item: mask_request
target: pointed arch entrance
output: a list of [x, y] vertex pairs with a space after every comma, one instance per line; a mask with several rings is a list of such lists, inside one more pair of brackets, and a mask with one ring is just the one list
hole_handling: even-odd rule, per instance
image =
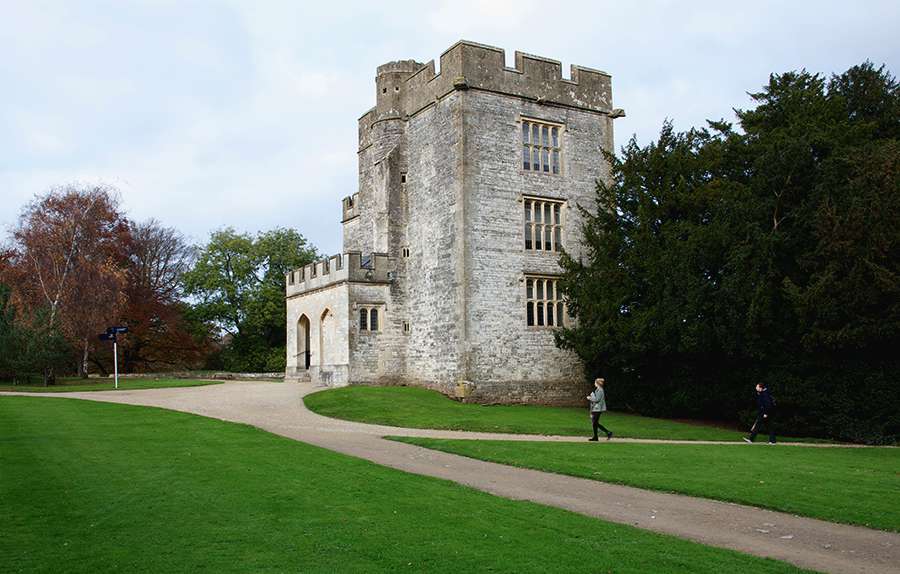
[[305, 371], [309, 369], [311, 360], [310, 345], [310, 322], [307, 316], [303, 313], [298, 320], [297, 335], [297, 346], [298, 368], [302, 367]]

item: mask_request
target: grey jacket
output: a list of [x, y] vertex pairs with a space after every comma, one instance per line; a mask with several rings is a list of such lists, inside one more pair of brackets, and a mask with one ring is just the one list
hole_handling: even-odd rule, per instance
[[597, 388], [588, 396], [591, 403], [590, 412], [605, 412], [607, 409], [605, 397], [605, 393], [603, 388]]

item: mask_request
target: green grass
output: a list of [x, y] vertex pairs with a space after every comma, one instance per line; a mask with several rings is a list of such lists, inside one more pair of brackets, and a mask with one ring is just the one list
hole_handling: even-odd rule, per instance
[[[334, 418], [409, 428], [422, 428], [541, 435], [589, 436], [591, 431], [588, 408], [534, 406], [530, 405], [481, 405], [457, 402], [437, 392], [413, 387], [381, 387], [351, 386], [317, 392], [304, 397], [306, 406], [315, 413]], [[614, 431], [617, 437], [693, 440], [739, 441], [742, 434], [736, 430], [607, 411], [601, 418], [602, 424]]]
[[[56, 384], [48, 386], [34, 385], [14, 385], [8, 382], [0, 382], [0, 391], [25, 392], [50, 392], [103, 391], [114, 390], [114, 381], [110, 379], [88, 379], [86, 383], [84, 379], [66, 379], [58, 380]], [[118, 390], [128, 390], [175, 387], [186, 387], [219, 384], [224, 381], [201, 380], [195, 379], [151, 379], [137, 378], [133, 379], [119, 378]]]
[[555, 443], [459, 440], [392, 437], [396, 440], [482, 460], [644, 488], [747, 504], [837, 522], [849, 523], [900, 532], [900, 448], [818, 448], [757, 445], [678, 445], [607, 443]]
[[401, 572], [710, 572], [798, 572], [793, 566], [601, 521], [559, 509], [499, 498], [445, 481], [405, 473], [263, 432], [251, 427], [159, 409], [73, 400], [29, 397], [0, 397], [0, 514], [3, 518], [0, 548], [4, 572]]

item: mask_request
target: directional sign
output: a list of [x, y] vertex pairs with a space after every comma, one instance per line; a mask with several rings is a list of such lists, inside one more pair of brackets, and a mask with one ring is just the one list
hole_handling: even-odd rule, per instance
[[115, 341], [116, 339], [115, 334], [113, 333], [103, 333], [98, 335], [99, 340], [104, 341]]
[[128, 332], [128, 327], [126, 326], [116, 326], [111, 328], [115, 331], [115, 333], [119, 334]]

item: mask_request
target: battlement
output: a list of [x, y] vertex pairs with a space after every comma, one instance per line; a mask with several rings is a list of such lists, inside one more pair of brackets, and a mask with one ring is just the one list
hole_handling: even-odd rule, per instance
[[549, 104], [573, 107], [612, 115], [611, 77], [607, 72], [572, 64], [569, 78], [563, 78], [560, 61], [515, 51], [515, 68], [506, 67], [504, 49], [461, 40], [440, 55], [440, 73], [436, 73], [434, 60], [422, 65], [412, 60], [392, 62], [379, 66], [376, 78], [376, 106], [360, 118], [360, 127], [368, 127], [381, 120], [396, 119], [413, 114], [455, 90], [481, 90], [523, 98]]
[[348, 196], [344, 197], [342, 201], [342, 217], [341, 222], [344, 223], [360, 215], [359, 204], [359, 194], [358, 192]]
[[392, 281], [389, 256], [385, 253], [373, 253], [364, 257], [360, 252], [351, 251], [343, 254], [339, 254], [323, 259], [287, 273], [285, 277], [286, 285], [286, 296], [290, 297], [345, 281], [383, 283]]

